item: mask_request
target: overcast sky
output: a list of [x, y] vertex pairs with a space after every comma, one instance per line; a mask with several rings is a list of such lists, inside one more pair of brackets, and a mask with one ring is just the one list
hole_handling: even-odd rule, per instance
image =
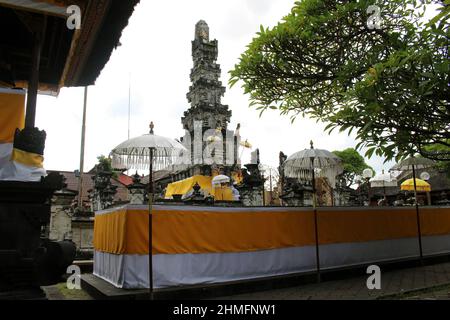
[[[313, 140], [316, 148], [332, 150], [339, 150], [356, 145], [355, 138], [333, 132], [332, 136], [323, 132], [325, 125], [309, 119], [299, 118], [291, 125], [289, 117], [279, 115], [277, 111], [268, 111], [259, 119], [259, 112], [248, 107], [248, 99], [239, 85], [228, 89], [229, 71], [237, 62], [240, 55], [259, 29], [259, 25], [273, 26], [293, 8], [294, 0], [189, 0], [155, 1], [141, 0], [122, 35], [121, 46], [115, 50], [94, 86], [89, 87], [84, 171], [89, 170], [96, 164], [98, 155], [106, 155], [128, 137], [128, 86], [131, 77], [131, 137], [147, 133], [149, 121], [155, 122], [155, 134], [178, 138], [184, 134], [180, 119], [189, 106], [186, 97], [190, 83], [189, 74], [193, 64], [191, 56], [191, 42], [194, 37], [195, 22], [203, 18], [209, 25], [211, 39], [217, 39], [219, 44], [219, 63], [222, 69], [221, 79], [227, 90], [222, 102], [228, 104], [233, 113], [229, 129], [234, 129], [237, 123], [241, 123], [241, 137], [251, 142], [254, 148], [260, 148], [261, 162], [277, 167], [280, 150], [288, 155], [309, 147], [309, 141]], [[38, 97], [36, 125], [47, 132], [45, 155], [45, 166], [47, 170], [60, 170], [73, 171], [79, 167], [83, 94], [83, 88], [63, 88], [57, 98], [42, 95]], [[374, 156], [366, 161], [378, 172], [383, 168], [389, 169], [393, 163], [383, 165], [383, 159]], [[244, 159], [249, 159], [249, 151], [244, 151]]]

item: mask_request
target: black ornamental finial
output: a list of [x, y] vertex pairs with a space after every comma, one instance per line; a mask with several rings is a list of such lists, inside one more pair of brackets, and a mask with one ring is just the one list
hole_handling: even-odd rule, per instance
[[152, 129], [154, 129], [154, 125], [152, 121], [151, 121], [149, 126], [150, 130], [150, 134], [154, 134], [154, 130]]
[[313, 149], [314, 149], [313, 142], [311, 139], [310, 144], [310, 148]]

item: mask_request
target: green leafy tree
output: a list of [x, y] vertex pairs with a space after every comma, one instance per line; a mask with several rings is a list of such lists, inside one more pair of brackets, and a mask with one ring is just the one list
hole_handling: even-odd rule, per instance
[[[446, 147], [438, 144], [430, 146], [429, 145], [426, 149], [427, 152], [436, 154], [449, 153], [450, 153], [450, 147]], [[446, 173], [447, 177], [450, 178], [450, 161], [438, 161], [437, 164], [437, 168], [441, 170]]]
[[[327, 123], [327, 130], [330, 134], [336, 128], [342, 131], [355, 132], [359, 143], [356, 148], [367, 147], [366, 157], [371, 157], [374, 153], [385, 158], [399, 160], [409, 155], [418, 153], [430, 159], [450, 160], [450, 152], [427, 152], [427, 146], [438, 145], [449, 148], [450, 128], [450, 68], [448, 47], [449, 41], [449, 0], [443, 1], [383, 0], [338, 1], [321, 0], [304, 0], [296, 3], [291, 12], [277, 25], [271, 29], [262, 27], [240, 58], [239, 62], [231, 72], [230, 86], [241, 80], [244, 91], [250, 95], [250, 104], [263, 112], [269, 108], [278, 109], [285, 115], [290, 115], [293, 121], [298, 115], [308, 116]], [[368, 23], [373, 15], [372, 11], [366, 10], [372, 5], [380, 6], [381, 28], [373, 28]], [[439, 14], [429, 21], [424, 21], [425, 7], [432, 2], [440, 4]]]
[[342, 159], [343, 165], [344, 170], [341, 176], [343, 184], [347, 187], [353, 186], [356, 182], [355, 178], [358, 176], [361, 176], [364, 169], [369, 168], [373, 170], [365, 161], [364, 157], [359, 154], [354, 148], [348, 148], [341, 151], [333, 151], [333, 153]]
[[101, 155], [97, 157], [98, 163], [96, 166], [96, 168], [97, 168], [104, 171], [112, 173], [112, 177], [115, 178], [117, 178], [118, 177], [117, 172], [113, 169], [112, 165], [112, 161], [111, 158], [107, 157], [103, 156], [105, 155]]

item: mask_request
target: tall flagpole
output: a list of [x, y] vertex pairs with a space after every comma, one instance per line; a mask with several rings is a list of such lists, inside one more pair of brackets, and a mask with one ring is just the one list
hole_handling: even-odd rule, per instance
[[[152, 214], [153, 196], [154, 189], [153, 188], [153, 168], [154, 148], [150, 146], [149, 151], [150, 162], [149, 165], [149, 181], [148, 206], [149, 212], [148, 235], [149, 239], [148, 254], [149, 262], [148, 266], [149, 280], [149, 300], [153, 300], [154, 297], [153, 292], [153, 251], [152, 253], [153, 245], [153, 218]], [[150, 130], [149, 134], [154, 135], [153, 127], [154, 128], [152, 121], [150, 124]]]
[[[314, 222], [315, 241], [316, 253], [316, 262], [317, 278], [317, 282], [319, 283], [321, 282], [320, 259], [319, 247], [320, 243], [319, 244], [318, 224], [317, 201], [316, 190], [315, 173], [315, 169], [314, 165], [315, 157], [311, 157], [310, 160], [311, 161], [312, 177], [313, 208]], [[311, 150], [314, 150], [313, 143], [312, 139], [310, 143], [311, 147]]]
[[78, 208], [82, 210], [82, 195], [83, 189], [82, 187], [83, 181], [84, 159], [85, 143], [86, 119], [87, 99], [88, 89], [87, 85], [84, 90], [84, 98], [83, 113], [82, 128], [81, 141], [80, 162], [80, 167], [79, 171], [80, 173], [78, 189]]
[[131, 107], [131, 71], [129, 74], [129, 92], [128, 111], [128, 139], [130, 139], [130, 125]]
[[[129, 94], [128, 101], [128, 141], [130, 138], [130, 127], [131, 109], [131, 71], [129, 74], [129, 85], [128, 96]], [[129, 170], [126, 171], [127, 175], [129, 175]]]

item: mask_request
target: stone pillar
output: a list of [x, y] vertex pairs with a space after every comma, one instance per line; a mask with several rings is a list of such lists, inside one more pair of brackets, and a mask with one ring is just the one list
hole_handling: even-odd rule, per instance
[[281, 188], [282, 191], [280, 197], [283, 201], [283, 204], [287, 206], [313, 206], [312, 195], [312, 188], [311, 184], [307, 184], [307, 182], [299, 180], [295, 178], [288, 178], [284, 177], [283, 182]]
[[72, 230], [71, 226], [72, 222], [72, 217], [74, 214], [74, 209], [72, 205], [77, 195], [77, 192], [65, 189], [55, 192], [53, 199], [52, 197], [51, 213], [49, 231], [49, 239], [55, 241], [72, 240]]
[[241, 189], [239, 190], [240, 194], [240, 198], [244, 206], [262, 206], [264, 205], [263, 200], [263, 196], [261, 188], [247, 188], [245, 189]]
[[47, 250], [42, 240], [41, 227], [49, 225], [51, 212], [50, 201], [54, 192], [63, 188], [63, 180], [60, 174], [50, 174], [38, 182], [0, 181], [0, 241], [2, 245], [0, 252], [0, 294], [4, 299], [21, 297], [26, 298], [35, 298], [43, 294], [39, 287], [40, 283], [41, 269], [38, 268], [41, 260], [45, 257]]
[[240, 198], [244, 206], [264, 206], [264, 200], [263, 196], [264, 188], [264, 180], [259, 169], [259, 165], [254, 163], [243, 166], [246, 168], [242, 169], [243, 175], [243, 183], [236, 188], [239, 192]]
[[141, 178], [137, 172], [136, 173], [133, 177], [133, 183], [127, 187], [129, 191], [129, 198], [130, 204], [145, 204], [145, 202], [146, 186], [140, 182]]

